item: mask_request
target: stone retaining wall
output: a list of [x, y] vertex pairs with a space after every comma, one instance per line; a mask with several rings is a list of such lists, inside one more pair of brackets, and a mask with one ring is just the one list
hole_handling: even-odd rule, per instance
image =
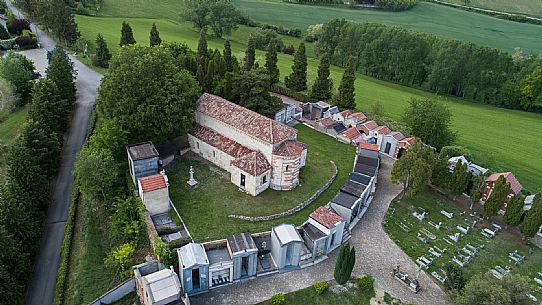
[[338, 169], [336, 165], [333, 161], [329, 161], [333, 164], [335, 170], [333, 176], [316, 192], [308, 199], [306, 201], [302, 202], [293, 208], [287, 211], [280, 213], [264, 216], [252, 216], [236, 215], [234, 214], [227, 217], [253, 222], [262, 221], [267, 221], [281, 218], [292, 215], [300, 211], [313, 202], [325, 191], [326, 191], [336, 178], [338, 174]]

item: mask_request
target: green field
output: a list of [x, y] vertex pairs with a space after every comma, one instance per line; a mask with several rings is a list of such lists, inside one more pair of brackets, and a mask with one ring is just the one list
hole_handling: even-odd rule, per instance
[[[255, 197], [251, 196], [239, 191], [238, 187], [230, 182], [228, 173], [207, 162], [184, 158], [178, 159], [166, 169], [170, 182], [170, 188], [171, 200], [175, 205], [194, 239], [200, 242], [225, 238], [229, 235], [245, 231], [256, 232], [269, 231], [272, 226], [282, 223], [293, 223], [300, 225], [317, 206], [327, 204], [345, 182], [351, 170], [355, 154], [354, 147], [336, 141], [332, 138], [315, 131], [303, 125], [296, 125], [299, 131], [298, 140], [308, 145], [307, 165], [300, 172], [300, 185], [291, 191], [277, 191], [269, 189]], [[332, 185], [314, 202], [307, 208], [291, 216], [278, 219], [273, 221], [251, 222], [229, 218], [228, 214], [237, 214], [249, 216], [264, 216], [285, 211], [308, 199], [333, 176], [334, 169], [331, 160], [335, 162], [338, 169], [338, 176]], [[197, 189], [189, 189], [186, 183], [190, 166], [194, 167], [195, 177], [200, 183]]]
[[358, 22], [371, 22], [404, 27], [415, 31], [432, 33], [444, 37], [468, 41], [478, 44], [490, 46], [508, 52], [513, 52], [515, 47], [520, 47], [528, 52], [542, 53], [542, 36], [540, 35], [541, 27], [537, 25], [514, 22], [431, 3], [421, 2], [408, 11], [394, 12], [313, 6], [286, 3], [279, 0], [234, 0], [235, 4], [250, 15], [255, 20], [268, 23], [305, 29], [312, 24], [323, 23], [335, 18], [342, 18]]
[[[446, 101], [454, 115], [454, 129], [459, 135], [458, 143], [471, 149], [475, 157], [475, 161], [496, 171], [506, 170], [514, 172], [527, 190], [534, 191], [542, 187], [542, 161], [539, 156], [542, 140], [537, 131], [542, 129], [542, 115], [504, 109], [468, 102], [455, 98], [439, 97], [427, 92], [378, 80], [358, 74], [356, 82], [356, 95], [358, 108], [364, 111], [369, 111], [372, 104], [378, 101], [383, 105], [385, 115], [395, 120], [399, 119], [410, 98], [417, 97], [432, 97]], [[155, 22], [164, 41], [185, 41], [191, 48], [196, 49], [199, 35], [188, 23], [179, 22], [176, 7], [178, 2], [174, 0], [160, 1], [160, 4], [152, 5], [152, 0], [124, 0], [118, 1], [106, 0], [101, 14], [109, 16], [127, 16], [131, 17], [99, 17], [77, 16], [77, 21], [83, 37], [93, 41], [98, 32], [103, 34], [113, 52], [118, 50], [121, 22], [126, 19], [133, 28], [138, 43], [147, 44], [150, 27]], [[244, 50], [251, 28], [241, 27], [229, 37], [234, 55], [240, 56]], [[318, 61], [314, 57], [314, 44], [306, 44], [309, 57], [308, 75], [311, 81], [315, 78]], [[292, 56], [279, 54], [279, 66], [282, 78], [291, 72]], [[470, 14], [471, 19], [490, 20], [497, 23], [503, 22], [507, 26], [514, 27], [519, 25], [477, 14]], [[276, 16], [277, 23], [282, 19], [301, 20], [295, 14], [296, 9], [315, 9], [315, 7], [293, 5], [291, 9], [296, 18]], [[343, 68], [332, 67], [331, 74], [335, 84], [339, 83]], [[223, 39], [210, 39], [208, 47], [223, 49]], [[287, 4], [280, 2], [265, 2], [260, 2], [261, 6], [273, 5], [280, 9]], [[285, 44], [298, 44], [299, 40], [289, 37], [283, 37]], [[324, 10], [333, 10], [350, 14], [358, 12], [344, 9], [320, 8]], [[451, 15], [467, 12], [441, 7]], [[533, 35], [525, 41], [531, 42], [542, 39], [542, 35]], [[258, 50], [257, 58], [263, 65], [264, 53]], [[509, 42], [508, 36], [504, 36], [499, 39], [504, 42]], [[383, 12], [359, 11], [365, 13], [381, 14]], [[432, 22], [433, 16], [429, 15], [427, 22]], [[442, 8], [430, 4], [431, 9]], [[124, 10], [121, 9], [128, 6], [134, 9]], [[542, 40], [537, 45], [542, 48]], [[280, 12], [278, 9], [269, 12]], [[428, 5], [422, 3], [421, 7]]]
[[[534, 16], [542, 16], [542, 2], [535, 0], [516, 0], [512, 1], [506, 0], [470, 0], [469, 6], [500, 11], [523, 14]], [[465, 4], [465, 0], [446, 0], [449, 2], [463, 5]]]
[[[478, 224], [466, 234], [462, 234], [457, 243], [452, 241], [446, 234], [460, 232], [455, 226], [459, 225], [466, 227], [465, 219], [473, 220], [477, 219], [469, 215], [470, 211], [465, 211], [457, 204], [451, 201], [444, 196], [426, 189], [413, 197], [392, 202], [383, 226], [390, 237], [414, 260], [422, 256], [435, 258], [428, 270], [428, 274], [435, 271], [441, 275], [445, 275], [441, 269], [445, 263], [452, 260], [456, 253], [468, 244], [484, 246], [462, 270], [467, 279], [474, 275], [486, 272], [498, 265], [504, 268], [510, 268], [512, 272], [528, 276], [533, 284], [533, 289], [531, 293], [537, 297], [542, 297], [542, 293], [536, 290], [538, 286], [533, 280], [537, 271], [542, 269], [542, 253], [541, 249], [534, 249], [529, 255], [529, 248], [518, 234], [505, 230], [498, 233], [495, 238], [489, 239], [481, 234], [481, 228], [492, 227], [488, 221]], [[515, 266], [508, 255], [516, 250], [527, 258], [522, 264]], [[429, 243], [425, 244], [416, 238], [417, 234], [424, 229], [428, 230], [436, 239], [429, 239]], [[447, 249], [441, 257], [436, 257], [428, 252], [431, 247], [437, 247], [441, 249]], [[414, 211], [422, 212], [418, 208], [423, 208], [427, 213], [425, 218], [421, 221], [410, 214]], [[441, 209], [454, 214], [453, 218], [449, 219], [440, 213]], [[435, 224], [442, 223], [439, 231], [429, 224], [429, 220]], [[422, 232], [422, 236], [429, 236]]]

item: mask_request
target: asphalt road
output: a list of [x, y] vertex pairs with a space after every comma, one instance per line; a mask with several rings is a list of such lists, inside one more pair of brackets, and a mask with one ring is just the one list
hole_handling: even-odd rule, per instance
[[[62, 153], [60, 169], [54, 187], [51, 201], [44, 224], [44, 231], [34, 264], [34, 270], [31, 281], [27, 289], [25, 305], [47, 305], [52, 304], [54, 300], [56, 276], [59, 267], [61, 250], [74, 178], [72, 174], [76, 157], [83, 144], [87, 130], [87, 125], [92, 108], [97, 95], [97, 89], [100, 83], [102, 75], [88, 68], [75, 58], [70, 56], [74, 63], [77, 74], [76, 84], [77, 88], [77, 99], [73, 113], [70, 128], [64, 138], [64, 145]], [[40, 44], [42, 48], [20, 52], [35, 62], [37, 68], [43, 76], [47, 64], [46, 54], [48, 50], [52, 50], [57, 44], [43, 32], [32, 25], [32, 29], [37, 31]], [[9, 8], [18, 16], [24, 17], [10, 2], [6, 2]]]

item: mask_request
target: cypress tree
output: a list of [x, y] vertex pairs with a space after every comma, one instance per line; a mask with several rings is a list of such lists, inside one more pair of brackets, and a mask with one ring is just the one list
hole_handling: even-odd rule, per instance
[[334, 277], [338, 284], [342, 285], [346, 283], [350, 279], [353, 268], [355, 264], [355, 248], [347, 244], [346, 244], [341, 247], [337, 260], [334, 272]]
[[450, 185], [449, 187], [454, 196], [461, 195], [465, 190], [467, 186], [470, 177], [470, 173], [468, 170], [468, 163], [463, 163], [460, 159], [455, 166], [450, 181]]
[[273, 41], [272, 39], [268, 45], [266, 55], [266, 61], [265, 66], [267, 71], [270, 78], [270, 83], [273, 84], [278, 83], [280, 74], [279, 70], [277, 66], [278, 61], [275, 43], [274, 39]]
[[202, 64], [198, 64], [198, 66], [196, 74], [196, 79], [198, 82], [202, 90], [204, 90], [205, 86], [206, 75], [206, 71], [203, 65]]
[[121, 36], [119, 45], [122, 47], [122, 46], [134, 44], [136, 43], [136, 41], [133, 35], [133, 32], [131, 27], [127, 22], [123, 21], [121, 31]]
[[246, 71], [250, 71], [254, 67], [255, 59], [255, 48], [253, 39], [252, 35], [248, 38], [247, 47], [244, 62], [244, 70]]
[[151, 47], [160, 45], [162, 41], [160, 37], [159, 31], [158, 31], [155, 23], [153, 23], [150, 31], [149, 42], [150, 40], [150, 45]]
[[526, 237], [533, 237], [537, 233], [540, 228], [542, 224], [542, 193], [539, 193], [535, 196], [533, 204], [531, 208], [528, 212], [521, 230]]
[[506, 212], [503, 219], [505, 223], [509, 224], [507, 225], [517, 226], [520, 224], [523, 211], [525, 197], [519, 194], [517, 194], [507, 206]]
[[356, 69], [356, 61], [354, 57], [350, 57], [348, 60], [347, 65], [342, 77], [335, 100], [335, 105], [342, 109], [353, 109], [356, 107], [355, 98], [355, 92], [354, 83], [356, 79], [355, 71]]
[[[46, 70], [47, 78], [51, 80], [55, 84], [59, 91], [62, 99], [63, 99], [68, 103], [67, 107], [71, 107], [75, 103], [76, 97], [75, 72], [73, 64], [64, 49], [59, 46], [52, 50], [54, 51], [48, 52], [48, 66]], [[69, 116], [69, 113], [65, 114]]]
[[318, 73], [317, 78], [312, 87], [311, 93], [311, 97], [316, 99], [323, 100], [330, 100], [332, 93], [332, 81], [329, 76], [330, 76], [330, 72], [329, 68], [330, 68], [329, 56], [326, 54], [324, 54], [320, 62], [318, 69]]
[[285, 83], [288, 88], [297, 91], [303, 91], [307, 89], [307, 60], [305, 46], [303, 42], [301, 42], [296, 52], [295, 51], [294, 62], [292, 68], [292, 73], [285, 78]]
[[206, 36], [206, 30], [202, 29], [200, 32], [197, 51], [197, 57], [200, 64], [201, 64], [203, 60], [208, 58], [208, 48]]
[[57, 133], [60, 137], [67, 128], [69, 121], [69, 114], [71, 107], [66, 101], [62, 99], [61, 94], [56, 84], [47, 77], [40, 80], [34, 86], [32, 98], [32, 104], [28, 113], [28, 119], [40, 124], [41, 127], [48, 131]]
[[502, 206], [510, 190], [510, 184], [506, 182], [504, 176], [500, 176], [495, 183], [493, 190], [484, 205], [484, 209], [488, 217], [495, 216]]
[[232, 56], [231, 47], [230, 41], [226, 39], [224, 45], [224, 49], [223, 56], [225, 64], [226, 72], [233, 72], [233, 60]]
[[108, 68], [111, 57], [112, 56], [109, 50], [106, 42], [102, 35], [100, 33], [97, 35], [96, 42], [96, 52], [93, 58], [93, 64], [96, 66], [104, 68]]

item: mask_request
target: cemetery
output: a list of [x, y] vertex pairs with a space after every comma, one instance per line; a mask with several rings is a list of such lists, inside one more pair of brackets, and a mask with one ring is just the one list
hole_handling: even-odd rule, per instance
[[542, 268], [542, 250], [531, 245], [527, 245], [520, 236], [501, 225], [482, 218], [477, 214], [471, 214], [470, 210], [465, 211], [458, 203], [454, 202], [446, 197], [428, 188], [413, 196], [395, 200], [391, 205], [383, 224], [384, 228], [389, 235], [402, 249], [408, 255], [419, 265], [421, 270], [431, 275], [435, 282], [444, 286], [446, 275], [442, 267], [449, 261], [461, 268], [466, 278], [478, 273], [490, 272], [496, 278], [501, 279], [509, 273], [517, 273], [528, 276], [532, 282], [531, 297], [542, 301], [542, 274], [538, 274]]

